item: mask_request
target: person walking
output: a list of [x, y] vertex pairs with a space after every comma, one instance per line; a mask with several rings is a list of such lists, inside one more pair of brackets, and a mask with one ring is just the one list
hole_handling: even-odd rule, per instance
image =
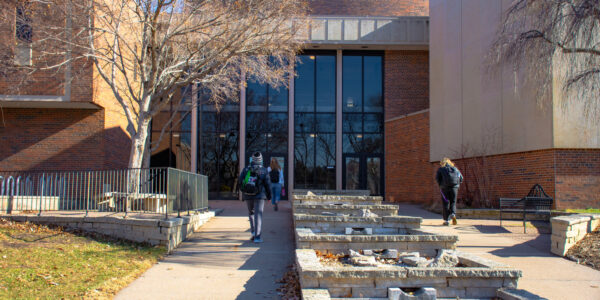
[[453, 162], [448, 158], [443, 158], [437, 171], [436, 176], [436, 180], [439, 186], [443, 203], [443, 225], [448, 226], [451, 219], [453, 225], [457, 225], [456, 212], [456, 204], [457, 196], [460, 185], [463, 181], [463, 177], [459, 170], [455, 166]]
[[255, 243], [262, 243], [263, 241], [261, 237], [262, 221], [262, 217], [265, 199], [271, 199], [271, 184], [267, 169], [263, 167], [263, 160], [261, 152], [255, 152], [252, 156], [249, 165], [244, 168], [240, 174], [238, 181], [240, 183], [242, 194], [243, 192], [242, 200], [246, 202], [248, 210], [250, 226], [252, 236], [251, 240]]
[[278, 211], [278, 203], [281, 198], [281, 194], [284, 182], [283, 170], [281, 168], [276, 158], [271, 158], [270, 167], [268, 168], [272, 191], [271, 194], [272, 195], [271, 202], [275, 211]]

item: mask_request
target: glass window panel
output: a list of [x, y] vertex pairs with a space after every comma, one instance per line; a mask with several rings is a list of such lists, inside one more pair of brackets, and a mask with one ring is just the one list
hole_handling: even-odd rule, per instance
[[383, 118], [382, 114], [365, 114], [364, 117], [364, 131], [367, 133], [379, 133], [383, 132]]
[[297, 77], [295, 79], [295, 89], [294, 87], [295, 96], [294, 100], [295, 104], [295, 111], [300, 112], [310, 112], [314, 111], [314, 95], [315, 89], [314, 85], [315, 81], [314, 74], [316, 57], [312, 55], [300, 55], [298, 58], [298, 62], [296, 66]]
[[314, 142], [315, 144], [314, 137], [308, 134], [297, 134], [295, 137], [295, 146], [294, 151], [295, 159], [294, 163], [295, 185], [296, 188], [305, 188], [312, 187], [314, 182], [314, 157], [315, 153]]
[[189, 171], [191, 170], [191, 132], [185, 133], [173, 133], [173, 136], [171, 149], [174, 155], [174, 160], [170, 163], [178, 169]]
[[288, 112], [288, 97], [289, 93], [287, 88], [282, 86], [276, 89], [269, 86], [269, 93], [268, 98], [269, 96], [268, 107], [269, 111], [278, 112]]
[[246, 123], [247, 121], [247, 131], [250, 132], [266, 132], [268, 119], [266, 117], [266, 113], [259, 113], [253, 112], [255, 113], [248, 113], [246, 114], [247, 118]]
[[371, 153], [383, 153], [384, 144], [383, 141], [383, 135], [381, 134], [365, 134], [363, 139], [364, 145], [364, 152]]
[[269, 113], [268, 116], [268, 123], [269, 127], [268, 128], [269, 132], [287, 132], [288, 124], [288, 114], [286, 113]]
[[363, 148], [363, 134], [359, 133], [354, 133], [356, 134], [344, 134], [342, 138], [343, 146], [343, 153], [361, 153]]
[[315, 114], [311, 113], [296, 113], [295, 116], [295, 132], [298, 133], [311, 133], [315, 131]]
[[223, 138], [221, 134], [219, 137], [221, 154], [219, 158], [219, 172], [220, 178], [219, 193], [226, 198], [230, 198], [234, 197], [233, 193], [236, 189], [237, 179], [239, 174], [238, 167], [239, 166], [238, 159], [238, 138], [237, 134], [230, 134]]
[[323, 133], [335, 133], [336, 127], [336, 115], [334, 114], [316, 114], [316, 132]]
[[336, 82], [336, 56], [322, 55], [324, 56], [317, 56], [316, 63], [316, 107], [316, 112], [335, 112]]
[[344, 56], [343, 59], [343, 112], [362, 112], [362, 56]]
[[151, 137], [152, 145], [155, 149], [151, 155], [151, 167], [168, 167], [173, 166], [169, 163], [173, 160], [172, 152], [170, 146], [171, 141], [170, 136], [170, 132], [166, 131], [161, 138], [160, 136], [160, 132], [152, 132]]
[[345, 189], [352, 190], [356, 190], [360, 189], [360, 159], [357, 157], [346, 157], [345, 164], [345, 179], [346, 183]]
[[336, 154], [335, 150], [336, 146], [335, 139], [335, 134], [318, 134], [315, 136], [316, 142], [316, 165], [318, 166], [331, 168], [335, 169], [335, 162]]
[[248, 153], [252, 153], [256, 151], [265, 152], [266, 152], [266, 138], [267, 134], [265, 133], [253, 133], [249, 132], [246, 136], [246, 150]]
[[238, 132], [239, 130], [239, 113], [233, 112], [222, 112], [219, 116], [219, 131], [222, 132], [228, 133], [233, 132]]
[[362, 121], [361, 114], [343, 114], [343, 132], [346, 133], [358, 132], [362, 132]]
[[372, 195], [381, 195], [381, 159], [377, 157], [368, 157], [366, 164], [367, 171], [366, 169], [367, 177], [367, 189], [369, 189]]
[[287, 153], [288, 136], [287, 133], [271, 133], [267, 134], [268, 147], [268, 151], [272, 153]]
[[172, 127], [174, 131], [191, 131], [191, 111], [183, 111], [181, 112], [175, 112], [176, 115], [173, 118], [172, 123], [173, 121], [173, 125]]
[[382, 92], [383, 88], [382, 71], [382, 56], [365, 56], [364, 59], [364, 112], [383, 112], [383, 96]]
[[219, 179], [217, 167], [218, 141], [217, 135], [213, 133], [203, 133], [201, 140], [201, 166], [199, 169], [201, 174], [208, 176], [209, 186], [209, 191], [218, 191], [218, 185]]
[[214, 132], [217, 130], [217, 126], [216, 113], [204, 112], [200, 112], [201, 116], [200, 115], [201, 120], [200, 124], [201, 126], [200, 130], [203, 132]]
[[250, 112], [262, 111], [266, 111], [267, 105], [267, 85], [258, 83], [254, 81], [248, 81], [247, 84], [246, 95], [247, 107], [247, 111]]

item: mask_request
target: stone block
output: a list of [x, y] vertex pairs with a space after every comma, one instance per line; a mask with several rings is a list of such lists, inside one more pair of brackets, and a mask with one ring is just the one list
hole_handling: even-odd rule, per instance
[[319, 278], [319, 287], [325, 287], [329, 288], [336, 287], [350, 287], [350, 288], [354, 287], [375, 288], [375, 278]]
[[376, 278], [375, 283], [376, 288], [406, 287], [410, 288], [413, 287], [425, 286], [442, 287], [447, 287], [447, 282], [445, 277], [440, 277], [438, 278]]
[[504, 278], [503, 284], [501, 285], [505, 288], [514, 289], [516, 289], [518, 284], [518, 279], [516, 278]]
[[359, 288], [353, 287], [352, 290], [352, 297], [355, 298], [383, 298], [387, 297], [388, 292], [388, 288]]
[[402, 263], [414, 267], [425, 267], [431, 263], [431, 260], [429, 260], [424, 257], [403, 257], [402, 259]]
[[328, 290], [331, 298], [337, 297], [341, 297], [339, 298], [345, 297], [343, 298], [348, 298], [352, 296], [352, 288], [350, 287], [332, 287], [328, 288]]
[[497, 298], [499, 298], [503, 300], [547, 300], [547, 299], [531, 293], [524, 290], [516, 289], [499, 289], [496, 294]]
[[330, 300], [331, 298], [329, 291], [326, 289], [303, 289], [301, 290], [302, 294], [302, 299], [305, 300]]
[[498, 288], [503, 287], [504, 282], [504, 278], [448, 278], [448, 285], [451, 287], [467, 288], [470, 287], [493, 287]]
[[436, 300], [437, 296], [436, 289], [429, 287], [423, 287], [418, 290], [412, 294], [407, 293], [403, 291], [399, 288], [392, 288], [388, 289], [388, 299], [391, 300]]
[[437, 296], [439, 298], [454, 298], [458, 299], [462, 298], [466, 298], [466, 290], [467, 289], [463, 288], [439, 287], [441, 288], [436, 288]]
[[319, 283], [318, 279], [304, 275], [300, 275], [299, 278], [301, 287], [304, 288], [317, 288], [319, 287]]
[[479, 298], [491, 298], [495, 297], [498, 289], [497, 287], [467, 287], [466, 290], [466, 296], [464, 297]]

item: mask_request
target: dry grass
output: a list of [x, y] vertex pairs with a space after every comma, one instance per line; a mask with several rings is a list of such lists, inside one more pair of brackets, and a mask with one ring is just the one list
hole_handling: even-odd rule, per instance
[[124, 242], [97, 235], [67, 232], [59, 228], [51, 228], [28, 223], [19, 223], [0, 219], [0, 290], [0, 299], [34, 299], [38, 298], [65, 299], [79, 298], [96, 299], [108, 299], [158, 261], [165, 252], [164, 248], [153, 247]]

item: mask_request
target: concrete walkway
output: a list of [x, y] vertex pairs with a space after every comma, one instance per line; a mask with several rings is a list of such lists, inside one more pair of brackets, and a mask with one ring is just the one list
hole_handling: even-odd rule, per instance
[[265, 212], [263, 216], [263, 244], [255, 244], [250, 241], [249, 224], [245, 202], [235, 201], [209, 201], [210, 208], [224, 208], [224, 212], [207, 223], [190, 239], [182, 243], [180, 247], [118, 294], [115, 299], [280, 299], [276, 290], [280, 285], [276, 281], [282, 278], [288, 266], [292, 264], [294, 246], [293, 239], [291, 209], [288, 201], [282, 201], [278, 212], [274, 212], [270, 203], [265, 204]]
[[[465, 252], [469, 252], [514, 267], [523, 271], [523, 277], [519, 280], [518, 287], [545, 298], [552, 299], [600, 299], [600, 272], [555, 255], [550, 252], [550, 235], [534, 233], [522, 234], [522, 222], [509, 222], [507, 227], [500, 227], [498, 220], [458, 220], [458, 226], [442, 226], [441, 216], [412, 205], [400, 205], [399, 215], [419, 216], [423, 218], [423, 228], [439, 232], [459, 235], [458, 249]], [[527, 229], [531, 232], [537, 231]]]

